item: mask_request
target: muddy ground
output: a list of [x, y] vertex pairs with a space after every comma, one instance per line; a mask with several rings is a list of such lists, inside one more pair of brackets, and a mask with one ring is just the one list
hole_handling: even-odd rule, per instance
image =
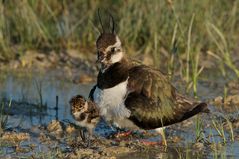
[[[239, 158], [239, 113], [238, 109], [239, 105], [239, 84], [237, 80], [233, 78], [226, 80], [222, 78], [212, 70], [204, 71], [211, 75], [204, 74], [198, 83], [198, 98], [209, 103], [211, 111], [211, 114], [201, 114], [181, 123], [170, 126], [165, 129], [168, 146], [163, 145], [161, 137], [153, 131], [134, 132], [129, 136], [115, 136], [116, 129], [111, 127], [102, 121], [97, 127], [95, 131], [95, 135], [90, 141], [90, 145], [80, 137], [80, 133], [82, 129], [73, 125], [74, 121], [71, 116], [68, 102], [71, 97], [77, 94], [81, 94], [87, 97], [89, 92], [95, 81], [98, 68], [94, 63], [95, 57], [86, 57], [73, 51], [66, 56], [56, 56], [54, 52], [48, 53], [50, 55], [30, 53], [26, 57], [22, 57], [7, 64], [1, 63], [0, 94], [2, 107], [1, 111], [0, 148], [0, 158], [122, 158], [216, 158]], [[180, 92], [185, 92], [185, 83], [178, 78], [174, 78], [173, 82]], [[225, 85], [227, 89], [227, 96], [224, 97]], [[192, 96], [190, 92], [187, 95]]]

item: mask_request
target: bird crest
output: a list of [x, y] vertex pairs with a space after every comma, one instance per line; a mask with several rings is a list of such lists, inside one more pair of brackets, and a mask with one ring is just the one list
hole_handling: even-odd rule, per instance
[[[115, 34], [115, 21], [112, 15], [108, 10], [107, 13], [109, 17], [109, 25], [110, 27], [109, 28], [110, 32], [107, 32], [111, 34]], [[100, 23], [101, 29], [98, 28], [99, 32], [102, 34], [108, 33], [106, 32], [106, 31], [102, 22], [101, 13], [100, 14], [100, 10], [99, 8], [97, 14], [98, 12], [98, 18]]]

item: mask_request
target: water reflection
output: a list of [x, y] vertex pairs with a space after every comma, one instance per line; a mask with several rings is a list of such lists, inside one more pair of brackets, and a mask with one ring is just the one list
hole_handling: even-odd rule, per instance
[[59, 118], [60, 120], [67, 119], [72, 119], [70, 112], [68, 101], [69, 101], [71, 97], [77, 94], [81, 94], [87, 97], [90, 90], [92, 86], [92, 84], [77, 85], [72, 83], [69, 79], [65, 78], [56, 78], [56, 72], [50, 72], [46, 75], [42, 74], [30, 73], [5, 73], [4, 78], [0, 78], [0, 97], [4, 102], [7, 105], [10, 100], [12, 100], [12, 106], [8, 109], [6, 106], [5, 109], [10, 111], [10, 119], [13, 118], [11, 124], [13, 124], [14, 120], [13, 116], [21, 116], [22, 120], [28, 125], [44, 124], [49, 122], [55, 118]]

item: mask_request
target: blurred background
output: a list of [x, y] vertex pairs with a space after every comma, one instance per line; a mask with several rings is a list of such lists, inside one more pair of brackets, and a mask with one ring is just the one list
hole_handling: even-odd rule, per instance
[[[3, 0], [0, 5], [0, 66], [5, 68], [34, 67], [46, 68], [58, 66], [65, 68], [82, 67], [80, 68], [87, 69], [91, 72], [95, 62], [95, 42], [99, 33], [100, 26], [97, 11], [101, 9], [104, 28], [109, 28], [109, 11], [115, 19], [117, 33], [122, 41], [127, 54], [142, 61], [148, 65], [154, 65], [170, 75], [179, 75], [179, 77], [188, 83], [194, 84], [194, 92], [196, 92], [196, 85], [199, 75], [209, 69], [217, 73], [219, 77], [228, 77], [228, 73], [234, 77], [239, 77], [239, 8], [239, 0], [216, 0], [212, 1], [206, 0], [197, 1], [177, 0], [178, 1], [168, 0], [161, 1], [153, 0], [147, 1], [127, 0], [123, 1], [117, 0], [104, 0], [100, 1], [92, 0], [73, 0], [69, 1], [65, 0]], [[81, 67], [87, 60], [86, 66]]]
[[[73, 50], [85, 57], [94, 57], [95, 53], [95, 42], [99, 33], [97, 29], [100, 27], [97, 12], [98, 8], [102, 9], [102, 14], [103, 22], [105, 27], [109, 27], [109, 17], [106, 11], [108, 11], [115, 17], [117, 33], [122, 41], [127, 53], [128, 54], [141, 58], [147, 63], [154, 65], [157, 67], [161, 66], [167, 68], [168, 73], [172, 73], [174, 68], [186, 68], [180, 71], [188, 81], [191, 73], [197, 73], [204, 68], [213, 67], [224, 75], [226, 74], [225, 67], [231, 69], [239, 77], [238, 65], [239, 55], [239, 0], [216, 0], [212, 1], [206, 0], [197, 1], [177, 0], [178, 1], [168, 0], [161, 1], [153, 0], [147, 1], [127, 0], [123, 1], [117, 0], [105, 0], [101, 1], [91, 0], [86, 1], [82, 0], [43, 0], [39, 1], [35, 0], [3, 0], [0, 5], [0, 63], [6, 63], [19, 59], [31, 51], [47, 55], [53, 50], [57, 56], [62, 56]], [[23, 65], [28, 62], [22, 61]], [[175, 65], [180, 67], [174, 67]]]

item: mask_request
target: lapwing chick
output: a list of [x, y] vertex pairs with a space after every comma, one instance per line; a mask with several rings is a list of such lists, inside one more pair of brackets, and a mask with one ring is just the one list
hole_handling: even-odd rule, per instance
[[76, 121], [77, 125], [86, 128], [90, 135], [91, 137], [93, 134], [94, 128], [95, 128], [100, 119], [99, 112], [99, 110], [95, 103], [89, 100], [88, 102], [84, 97], [80, 95], [75, 95], [77, 96], [72, 97], [69, 103], [70, 103], [71, 107], [71, 113], [73, 117]]
[[[111, 30], [110, 32], [106, 32], [102, 25], [102, 31], [96, 42], [97, 58], [101, 65], [98, 75], [96, 84], [91, 91], [90, 96], [91, 100], [96, 103], [100, 110], [100, 115], [106, 119], [109, 122], [121, 128], [129, 128], [134, 129], [136, 128], [148, 130], [163, 127], [183, 121], [201, 112], [208, 112], [207, 103], [196, 101], [183, 95], [171, 84], [169, 79], [166, 74], [155, 68], [147, 66], [139, 62], [136, 62], [127, 57], [119, 37], [116, 33], [114, 28], [115, 24], [113, 17], [110, 15], [112, 28], [106, 30]], [[99, 15], [100, 22], [102, 23]]]

